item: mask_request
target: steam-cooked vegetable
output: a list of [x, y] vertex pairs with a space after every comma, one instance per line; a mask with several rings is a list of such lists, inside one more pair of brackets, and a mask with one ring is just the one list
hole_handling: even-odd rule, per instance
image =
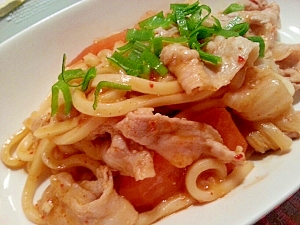
[[267, 68], [263, 69], [253, 67], [247, 70], [244, 84], [238, 90], [229, 92], [224, 95], [224, 100], [225, 104], [232, 108], [242, 117], [248, 120], [253, 121], [276, 118], [278, 116], [282, 115], [285, 111], [289, 109], [293, 101], [293, 98], [290, 94], [286, 87], [281, 80], [277, 79], [275, 75], [273, 75], [274, 72]]

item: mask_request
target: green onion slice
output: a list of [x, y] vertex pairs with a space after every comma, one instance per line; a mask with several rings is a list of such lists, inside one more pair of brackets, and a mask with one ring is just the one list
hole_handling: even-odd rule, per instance
[[139, 41], [135, 41], [131, 49], [131, 50], [128, 55], [128, 59], [129, 59], [140, 64], [143, 64], [143, 62], [141, 58], [141, 55], [142, 53], [148, 46], [144, 44], [145, 43]]
[[98, 96], [101, 89], [106, 88], [117, 89], [122, 90], [129, 91], [131, 90], [131, 86], [129, 85], [120, 84], [108, 81], [100, 81], [97, 85], [94, 94], [94, 98], [93, 109], [96, 109], [98, 105]]
[[[53, 116], [57, 113], [58, 109], [59, 98], [59, 94], [60, 90], [62, 92], [65, 103], [65, 113], [67, 116], [70, 112], [72, 107], [72, 98], [71, 94], [70, 87], [77, 87], [81, 86], [81, 91], [86, 91], [91, 80], [92, 79], [96, 76], [96, 68], [94, 67], [91, 68], [86, 72], [80, 69], [69, 70], [65, 70], [65, 66], [66, 56], [64, 53], [63, 58], [62, 67], [62, 71], [59, 75], [58, 77], [58, 81], [52, 86], [51, 91], [52, 95], [51, 100], [51, 116]], [[82, 79], [81, 83], [75, 85], [71, 85], [70, 82], [71, 81], [77, 79]]]
[[223, 28], [229, 30], [233, 28], [231, 27], [233, 27], [237, 24], [242, 20], [242, 18], [238, 16], [237, 16], [229, 22], [229, 23]]
[[264, 57], [265, 51], [265, 43], [262, 37], [258, 36], [250, 36], [252, 37], [247, 37], [247, 39], [251, 40], [249, 41], [258, 42], [259, 44], [259, 57], [262, 57], [260, 58]]
[[142, 66], [142, 64], [138, 63], [135, 62], [124, 56], [118, 52], [116, 51], [107, 59], [111, 62], [117, 65], [118, 65], [125, 70], [127, 74], [137, 76], [140, 74], [143, 69]]
[[151, 68], [152, 68], [162, 76], [164, 76], [169, 72], [168, 70], [163, 64], [160, 60], [153, 52], [148, 49], [145, 49], [141, 55], [142, 59], [149, 64]]
[[237, 3], [233, 3], [227, 7], [223, 12], [224, 15], [225, 13], [225, 15], [233, 12], [242, 11], [245, 9], [244, 5], [242, 5]]
[[170, 3], [170, 8], [173, 12], [177, 9], [183, 9], [189, 6], [189, 4], [183, 3], [172, 3], [171, 5]]
[[188, 42], [188, 38], [184, 36], [185, 37], [179, 36], [181, 37], [156, 37], [151, 40], [151, 44], [153, 52], [156, 56], [159, 56], [163, 48], [164, 44], [170, 44], [174, 43], [187, 44]]
[[192, 4], [188, 5], [185, 7], [184, 7], [183, 11], [186, 16], [192, 14], [193, 14], [199, 10], [201, 6], [199, 6], [199, 1], [197, 1]]
[[238, 33], [240, 35], [238, 36], [242, 36], [244, 35], [248, 32], [249, 28], [250, 28], [249, 23], [244, 22], [244, 23], [235, 24], [230, 30], [231, 30]]
[[87, 72], [81, 84], [81, 89], [83, 92], [86, 91], [91, 80], [96, 77], [96, 69], [95, 67], [91, 67]]
[[170, 26], [173, 22], [171, 18], [172, 17], [164, 17], [164, 15], [162, 11], [157, 14], [140, 22], [139, 21], [139, 26], [143, 29], [151, 30], [155, 29], [159, 27], [166, 28]]
[[68, 84], [63, 81], [64, 80], [59, 80], [59, 81], [55, 83], [52, 87], [52, 91], [51, 106], [51, 116], [53, 116], [57, 113], [58, 109], [59, 93], [60, 90], [63, 94], [64, 99], [65, 103], [65, 113], [67, 116], [70, 112], [72, 107], [72, 99], [70, 90]]
[[175, 14], [176, 22], [178, 26], [179, 32], [181, 36], [185, 36], [188, 37], [189, 35], [189, 31], [188, 27], [185, 13], [179, 8], [176, 8], [175, 10]]
[[135, 29], [128, 29], [127, 32], [126, 36], [126, 40], [131, 41], [147, 41], [151, 40], [154, 36], [154, 34], [153, 30], [149, 30], [143, 29], [139, 30]]
[[192, 48], [198, 51], [200, 58], [205, 61], [214, 65], [218, 65], [222, 63], [222, 58], [218, 56], [214, 55], [213, 55], [202, 50], [201, 48], [203, 44], [202, 45], [197, 42], [193, 42], [191, 46], [191, 48]]
[[117, 47], [117, 51], [121, 54], [124, 54], [132, 49], [134, 42], [133, 41], [129, 41], [128, 43], [118, 48]]
[[161, 37], [155, 37], [157, 38], [153, 38], [151, 41], [151, 46], [154, 54], [155, 54], [158, 58], [163, 48], [163, 38]]

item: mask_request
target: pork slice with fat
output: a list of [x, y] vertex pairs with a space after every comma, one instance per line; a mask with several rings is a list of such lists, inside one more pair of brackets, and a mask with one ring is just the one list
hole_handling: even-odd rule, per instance
[[134, 112], [128, 113], [126, 117], [115, 126], [126, 138], [130, 139], [155, 151], [164, 157], [173, 165], [180, 168], [186, 167], [201, 156], [210, 156], [227, 163], [231, 162], [236, 163], [240, 163], [244, 161], [245, 157], [243, 153], [230, 150], [225, 146], [219, 133], [209, 125], [193, 121], [189, 121], [185, 119], [175, 118], [171, 118], [157, 113], [153, 115], [153, 109], [139, 109]]

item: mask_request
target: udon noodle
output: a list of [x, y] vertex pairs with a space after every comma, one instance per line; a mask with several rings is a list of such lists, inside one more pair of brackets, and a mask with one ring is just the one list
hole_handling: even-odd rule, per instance
[[[1, 153], [2, 162], [9, 167], [27, 170], [27, 180], [23, 189], [22, 204], [24, 212], [29, 220], [36, 224], [150, 224], [164, 217], [189, 206], [214, 201], [224, 196], [242, 183], [253, 167], [250, 156], [255, 153], [262, 154], [270, 150], [288, 152], [293, 140], [300, 137], [300, 117], [293, 107], [293, 96], [300, 86], [300, 44], [281, 44], [276, 37], [277, 31], [280, 27], [279, 8], [277, 4], [264, 1], [252, 1], [248, 0], [237, 10], [224, 11], [211, 17], [208, 6], [200, 6], [197, 12], [184, 19], [182, 12], [186, 13], [200, 5], [179, 5], [171, 7], [177, 20], [189, 22], [198, 15], [202, 23], [190, 33], [188, 42], [184, 41], [187, 37], [182, 25], [174, 23], [150, 29], [154, 36], [150, 40], [164, 38], [156, 66], [146, 57], [141, 65], [147, 71], [136, 74], [137, 67], [125, 67], [118, 57], [131, 42], [142, 48], [135, 49], [142, 56], [151, 53], [146, 43], [129, 40], [129, 30], [100, 40], [101, 44], [114, 40], [112, 46], [106, 45], [96, 51], [97, 42], [87, 49], [66, 67], [63, 61], [62, 71], [57, 86], [53, 86], [51, 95], [24, 122], [24, 127], [4, 144]], [[50, 183], [36, 204], [33, 199], [40, 183], [50, 179]], [[192, 42], [193, 34], [201, 28], [209, 32], [213, 29], [215, 33], [201, 39], [202, 33], [197, 33], [197, 42]], [[163, 15], [149, 12], [145, 18], [157, 18], [167, 21]], [[243, 29], [239, 28], [240, 35], [229, 35], [238, 32], [231, 27], [243, 24]], [[86, 76], [94, 71], [94, 75], [83, 89]], [[147, 29], [142, 27], [143, 22], [130, 31], [135, 32]], [[123, 56], [135, 57], [125, 52]], [[202, 10], [208, 12], [201, 17]], [[59, 87], [59, 95], [54, 88]], [[76, 76], [69, 79], [77, 71]], [[137, 64], [142, 61], [133, 61]]]

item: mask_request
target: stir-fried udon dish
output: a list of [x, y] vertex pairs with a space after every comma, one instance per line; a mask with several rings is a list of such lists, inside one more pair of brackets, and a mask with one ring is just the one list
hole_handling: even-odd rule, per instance
[[[280, 26], [280, 9], [277, 4], [263, 0], [257, 1], [246, 0], [242, 3], [233, 3], [218, 13], [213, 13], [210, 6], [199, 3], [173, 3], [167, 11], [141, 13], [141, 19], [127, 29], [97, 40], [70, 62], [67, 55], [62, 56], [61, 72], [56, 81], [49, 89], [49, 97], [23, 122], [23, 128], [5, 143], [1, 151], [1, 159], [7, 167], [27, 171], [27, 177], [21, 201], [24, 213], [31, 222], [39, 224], [151, 224], [173, 213], [194, 205], [201, 207], [205, 203], [218, 200], [241, 184], [254, 167], [251, 156], [275, 151], [288, 154], [291, 149], [292, 141], [300, 137], [300, 114], [293, 108], [294, 95], [300, 88], [300, 44], [282, 44], [276, 35]], [[47, 186], [37, 201], [33, 199], [40, 184], [43, 180], [49, 180]]]

